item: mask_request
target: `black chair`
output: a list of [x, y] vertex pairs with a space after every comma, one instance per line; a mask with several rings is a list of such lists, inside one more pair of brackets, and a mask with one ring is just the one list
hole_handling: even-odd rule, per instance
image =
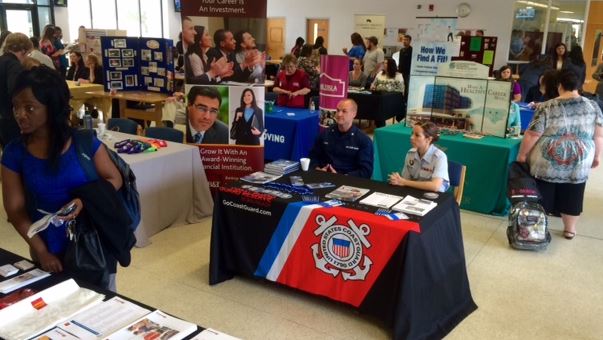
[[464, 185], [466, 172], [466, 166], [460, 163], [455, 162], [448, 159], [448, 170], [450, 185], [453, 190], [455, 199], [460, 207], [462, 199], [464, 189]]
[[132, 120], [125, 118], [112, 118], [108, 120], [107, 129], [113, 131], [121, 132], [123, 133], [136, 135], [138, 128], [138, 123]]
[[178, 143], [183, 143], [184, 135], [182, 131], [173, 128], [165, 127], [150, 127], [145, 130], [145, 136], [151, 138], [161, 139], [163, 140], [170, 141]]
[[271, 101], [276, 102], [278, 95], [276, 93], [272, 92], [265, 92], [265, 101]]

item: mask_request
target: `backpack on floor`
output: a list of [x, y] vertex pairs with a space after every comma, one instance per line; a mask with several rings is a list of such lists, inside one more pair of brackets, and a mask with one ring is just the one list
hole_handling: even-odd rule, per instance
[[[109, 157], [115, 165], [122, 176], [123, 184], [118, 193], [127, 212], [131, 220], [130, 228], [134, 232], [139, 225], [141, 218], [141, 214], [139, 194], [136, 185], [136, 177], [128, 164], [114, 151], [107, 147], [106, 149]], [[96, 169], [93, 159], [92, 149], [93, 133], [94, 130], [81, 129], [79, 130], [74, 130], [73, 136], [76, 150], [79, 162], [85, 172], [87, 179], [93, 181], [98, 179], [98, 175]]]
[[547, 216], [543, 208], [539, 202], [541, 198], [536, 182], [530, 173], [527, 163], [512, 162], [509, 169], [508, 188], [508, 197], [512, 205], [508, 219], [507, 235], [510, 246], [515, 249], [526, 250], [541, 250], [546, 249], [551, 240], [551, 236], [548, 227], [548, 221]]

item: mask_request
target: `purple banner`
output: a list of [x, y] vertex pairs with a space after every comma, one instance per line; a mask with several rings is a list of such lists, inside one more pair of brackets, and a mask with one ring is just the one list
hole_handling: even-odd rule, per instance
[[346, 56], [326, 55], [322, 55], [320, 61], [321, 68], [320, 81], [320, 109], [327, 110], [336, 110], [337, 104], [342, 100], [347, 98], [347, 92], [349, 72], [349, 58]]

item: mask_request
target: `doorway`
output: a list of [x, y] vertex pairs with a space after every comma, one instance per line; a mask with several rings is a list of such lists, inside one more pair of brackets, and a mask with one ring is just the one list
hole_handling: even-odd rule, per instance
[[307, 23], [306, 42], [313, 45], [315, 41], [316, 37], [321, 36], [324, 38], [324, 42], [323, 46], [328, 49], [329, 35], [329, 19], [307, 19]]
[[282, 59], [285, 54], [285, 18], [267, 18], [267, 43], [266, 52], [269, 57], [273, 60], [278, 60]]

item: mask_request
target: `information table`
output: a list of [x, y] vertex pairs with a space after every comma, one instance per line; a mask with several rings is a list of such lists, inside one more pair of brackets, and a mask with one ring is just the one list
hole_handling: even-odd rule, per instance
[[[163, 126], [162, 117], [163, 106], [168, 96], [165, 94], [153, 92], [141, 91], [119, 91], [115, 94], [103, 91], [90, 91], [86, 94], [93, 96], [100, 101], [98, 106], [101, 108], [104, 113], [111, 112], [112, 105], [111, 101], [115, 99], [119, 100], [120, 118], [130, 118], [148, 121], [154, 121], [157, 127]], [[153, 104], [152, 108], [147, 109], [129, 108], [126, 101], [140, 102], [138, 103]], [[105, 114], [105, 120], [108, 120], [109, 114]]]
[[319, 131], [319, 111], [305, 109], [274, 106], [272, 112], [265, 113], [265, 125], [267, 130], [264, 135], [265, 157], [266, 160], [286, 159], [296, 161], [303, 157], [307, 157], [314, 143]]
[[[111, 291], [97, 287], [79, 279], [74, 279], [80, 287], [89, 289], [105, 296], [105, 301], [117, 296], [118, 296], [148, 310], [153, 311], [156, 309], [147, 305]], [[57, 273], [26, 286], [23, 288], [28, 288], [38, 292], [51, 287], [71, 278], [70, 276], [64, 273]], [[0, 248], [0, 265], [13, 264], [25, 258], [8, 251]], [[201, 332], [204, 328], [197, 326], [197, 330], [192, 334], [186, 337], [185, 339], [189, 339]], [[0, 293], [0, 298], [4, 297], [4, 294]], [[1, 277], [0, 278], [0, 282], [5, 280]], [[18, 274], [24, 273], [21, 270]]]
[[[298, 193], [288, 200], [250, 191], [248, 183], [238, 182], [232, 186], [221, 188], [216, 197], [213, 218], [210, 258], [210, 284], [217, 284], [238, 275], [270, 280], [315, 295], [321, 296], [350, 305], [361, 312], [375, 317], [393, 330], [393, 337], [397, 339], [442, 338], [477, 308], [471, 296], [466, 270], [459, 210], [451, 194], [442, 194], [436, 200], [438, 205], [424, 217], [411, 220], [394, 221], [373, 213], [378, 209], [355, 202], [337, 208], [301, 202]], [[314, 171], [294, 173], [303, 177], [304, 183], [331, 182], [338, 186], [343, 184], [385, 193], [421, 197], [422, 191], [392, 186], [369, 180]], [[315, 190], [321, 197], [335, 188]], [[283, 177], [278, 182], [289, 183], [289, 178]]]
[[[137, 188], [140, 194], [142, 216], [140, 224], [135, 233], [138, 247], [149, 245], [151, 236], [172, 225], [187, 223], [198, 223], [202, 218], [211, 215], [213, 207], [213, 202], [208, 183], [197, 146], [168, 142], [168, 147], [160, 149], [156, 152], [133, 154], [120, 154], [124, 160], [128, 163], [136, 176]], [[111, 149], [116, 142], [127, 139], [145, 138], [109, 130], [103, 140]]]
[[[98, 98], [89, 92], [97, 91], [103, 91], [103, 85], [91, 83], [79, 83], [75, 81], [66, 80], [71, 95], [70, 104], [75, 113], [77, 113], [81, 106], [85, 104], [85, 103], [89, 103], [96, 106], [100, 106], [100, 100], [95, 99]], [[107, 115], [107, 112], [103, 111], [104, 115]]]
[[534, 114], [534, 109], [530, 108], [527, 103], [525, 103], [521, 102], [520, 104], [519, 102], [520, 111], [521, 127], [521, 131], [522, 133], [526, 130], [530, 123]]
[[[447, 155], [448, 159], [461, 163], [467, 167], [464, 191], [461, 208], [487, 214], [500, 215], [505, 215], [510, 205], [506, 196], [508, 169], [511, 162], [515, 161], [519, 150], [521, 139], [504, 139], [490, 136], [486, 136], [480, 139], [469, 139], [460, 134], [456, 135], [441, 135], [436, 145], [443, 149]], [[375, 154], [373, 179], [380, 181], [386, 181], [390, 173], [401, 170], [407, 152], [410, 148], [410, 137], [412, 129], [401, 124], [396, 124], [375, 130], [374, 138]]]
[[377, 127], [385, 126], [385, 121], [398, 115], [405, 116], [404, 98], [402, 93], [398, 92], [375, 92], [371, 93], [359, 92], [348, 92], [348, 98], [353, 99], [358, 105], [357, 119], [363, 119], [374, 120]]

